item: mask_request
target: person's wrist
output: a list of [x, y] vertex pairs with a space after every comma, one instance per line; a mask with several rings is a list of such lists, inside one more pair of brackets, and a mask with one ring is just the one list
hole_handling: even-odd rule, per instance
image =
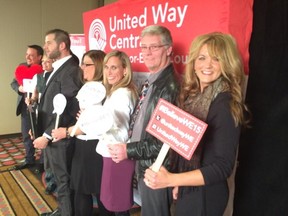
[[71, 137], [69, 131], [69, 127], [67, 127], [66, 130], [66, 138], [69, 139]]
[[48, 143], [50, 140], [48, 137], [44, 136], [42, 136]]

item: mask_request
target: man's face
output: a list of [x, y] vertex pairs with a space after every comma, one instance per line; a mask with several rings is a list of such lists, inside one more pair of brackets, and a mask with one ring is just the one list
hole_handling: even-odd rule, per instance
[[170, 60], [169, 57], [171, 53], [172, 49], [172, 47], [162, 43], [160, 35], [145, 35], [145, 36], [141, 38], [141, 48], [143, 56], [143, 60], [146, 66], [149, 70], [149, 72], [157, 72], [164, 68]]
[[25, 57], [26, 59], [26, 63], [29, 65], [36, 64], [40, 64], [41, 62], [42, 56], [40, 55], [38, 55], [37, 50], [32, 48], [29, 48], [28, 46]]
[[59, 49], [59, 46], [55, 40], [55, 35], [53, 34], [50, 34], [46, 35], [45, 39], [44, 50], [48, 58], [53, 59], [59, 59], [61, 55], [61, 53]]

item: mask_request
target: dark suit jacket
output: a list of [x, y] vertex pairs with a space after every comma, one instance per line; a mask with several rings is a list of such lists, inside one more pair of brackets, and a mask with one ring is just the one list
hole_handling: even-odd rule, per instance
[[[16, 103], [16, 114], [17, 116], [21, 114], [22, 108], [22, 106], [26, 106], [25, 101], [25, 94], [22, 93], [18, 91], [19, 85], [16, 79], [14, 77], [10, 85], [12, 88], [18, 95]], [[26, 63], [22, 63], [18, 66], [23, 65], [27, 65]]]
[[56, 113], [52, 114], [54, 109], [53, 102], [53, 97], [59, 93], [61, 93], [66, 97], [67, 103], [66, 107], [63, 113], [60, 115], [58, 127], [67, 127], [75, 124], [76, 120], [76, 115], [79, 109], [78, 101], [75, 96], [82, 85], [80, 79], [80, 75], [81, 71], [79, 66], [77, 62], [72, 58], [70, 58], [53, 74], [48, 83], [42, 94], [41, 101], [39, 105], [39, 116], [38, 129], [39, 135], [45, 133], [51, 136], [51, 132], [55, 127], [56, 117]]

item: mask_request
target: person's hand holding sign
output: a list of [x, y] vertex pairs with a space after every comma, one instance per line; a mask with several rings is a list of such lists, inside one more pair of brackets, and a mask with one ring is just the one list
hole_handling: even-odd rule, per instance
[[[244, 102], [242, 93], [243, 67], [237, 45], [232, 35], [219, 32], [214, 32], [197, 36], [191, 43], [187, 65], [180, 88], [177, 104], [180, 110], [175, 109], [168, 104], [161, 103], [156, 114], [152, 116], [146, 130], [161, 141], [170, 145], [173, 150], [169, 156], [170, 166], [164, 166], [168, 169], [160, 168], [159, 172], [154, 170], [154, 165], [149, 169], [145, 169], [145, 186], [154, 189], [174, 187], [173, 196], [178, 199], [175, 208], [175, 215], [199, 215], [205, 211], [205, 215], [225, 215], [225, 210], [229, 203], [229, 183], [234, 184], [233, 180], [227, 181], [234, 171], [241, 132], [241, 128], [249, 123], [249, 111]], [[207, 131], [201, 121], [210, 126]], [[199, 142], [205, 130], [205, 137]], [[179, 196], [177, 196], [179, 186]]]
[[[58, 128], [59, 120], [60, 115], [62, 114], [66, 106], [67, 102], [65, 97], [63, 94], [59, 93], [60, 94], [55, 95], [53, 99], [53, 104], [54, 108], [53, 113], [57, 113], [55, 125], [55, 129]], [[46, 145], [47, 147], [49, 141], [48, 138], [43, 135], [35, 139], [33, 143], [35, 148], [42, 149], [46, 148]], [[53, 142], [54, 142], [58, 141], [56, 136], [52, 134]]]
[[33, 107], [30, 101], [31, 101], [31, 96], [33, 92], [36, 87], [36, 85], [35, 80], [31, 79], [23, 79], [23, 91], [27, 93], [27, 97], [25, 99], [25, 103], [28, 102], [27, 106], [29, 113], [30, 122], [31, 126], [31, 137], [36, 137], [35, 129], [34, 122], [35, 124], [35, 119], [32, 114], [34, 112]]
[[104, 133], [111, 128], [112, 124], [112, 117], [108, 111], [103, 108], [101, 103], [104, 98], [106, 94], [106, 90], [104, 86], [100, 83], [95, 81], [91, 81], [86, 83], [85, 83], [83, 87], [78, 91], [77, 97], [80, 106], [80, 110], [77, 115], [77, 121], [75, 125], [68, 128], [60, 128], [52, 130], [52, 136], [58, 138], [52, 142], [65, 138], [73, 137], [74, 135], [86, 134], [88, 138], [90, 136], [92, 137], [99, 136]]
[[177, 179], [173, 179], [171, 182], [171, 178], [177, 178], [166, 170], [165, 168], [161, 166], [170, 148], [170, 147], [179, 154], [188, 160], [190, 160], [204, 133], [207, 127], [206, 123], [185, 112], [179, 108], [173, 105], [162, 99], [160, 99], [157, 105], [146, 129], [149, 133], [156, 137], [164, 143], [155, 162], [150, 169], [146, 169], [145, 178], [144, 180], [147, 186], [153, 189], [156, 189], [176, 186], [169, 183], [177, 181]]
[[145, 172], [145, 177], [144, 182], [152, 189], [158, 189], [162, 188], [171, 187], [170, 184], [170, 178], [174, 177], [167, 171], [167, 169], [163, 166], [161, 166], [158, 172], [155, 172], [151, 169], [147, 169]]
[[166, 168], [163, 166], [161, 166], [158, 172], [153, 171], [150, 167], [150, 169], [146, 169], [144, 179], [145, 184], [152, 189], [159, 189], [169, 187], [174, 187], [173, 192], [173, 198], [177, 200], [178, 188], [177, 186], [180, 179], [181, 179], [182, 184], [185, 180], [187, 185], [191, 184], [191, 182], [193, 182], [195, 186], [200, 186], [204, 184], [204, 180], [202, 175], [200, 171], [199, 170], [189, 171], [191, 172], [182, 173], [180, 178], [180, 174], [172, 173], [168, 172]]
[[178, 179], [174, 177], [176, 176], [171, 174], [173, 173], [168, 172], [166, 168], [163, 166], [161, 166], [158, 172], [155, 172], [151, 169], [146, 169], [144, 179], [145, 184], [152, 189], [159, 189], [169, 187], [174, 187], [172, 191], [173, 199], [176, 200], [177, 200], [178, 194], [178, 188], [180, 187], [173, 185], [171, 185], [171, 182], [173, 182]]

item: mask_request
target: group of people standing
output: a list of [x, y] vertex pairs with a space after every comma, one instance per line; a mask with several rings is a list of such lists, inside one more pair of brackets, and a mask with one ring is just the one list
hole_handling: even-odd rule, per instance
[[[93, 215], [93, 194], [97, 199], [100, 215], [130, 216], [129, 211], [133, 204], [133, 178], [136, 173], [141, 200], [141, 216], [171, 216], [170, 206], [176, 198], [176, 215], [222, 215], [228, 202], [228, 192], [227, 178], [231, 175], [235, 162], [241, 127], [246, 124], [245, 113], [247, 109], [244, 103], [241, 86], [244, 73], [242, 63], [235, 40], [231, 35], [217, 32], [201, 35], [195, 38], [190, 47], [186, 69], [182, 78], [177, 74], [171, 61], [173, 53], [173, 43], [171, 32], [164, 26], [153, 25], [143, 28], [140, 47], [145, 65], [150, 73], [140, 92], [133, 82], [133, 74], [128, 55], [122, 51], [115, 50], [108, 53], [98, 50], [90, 50], [84, 54], [81, 63], [81, 70], [71, 54], [69, 34], [59, 29], [48, 31], [45, 37], [44, 51], [48, 58], [53, 60], [53, 70], [45, 84], [38, 110], [38, 136], [33, 142], [35, 148], [44, 149], [44, 159], [56, 178], [58, 209], [41, 215]], [[172, 150], [166, 158], [158, 173], [150, 169], [157, 157], [163, 143], [145, 130], [160, 97], [207, 123], [208, 128], [190, 161], [183, 158]], [[81, 113], [77, 99], [77, 94], [83, 84], [92, 81], [101, 82], [106, 87], [106, 97], [101, 104], [110, 112], [113, 118], [113, 127], [100, 136], [87, 136], [78, 128], [75, 133], [76, 138], [70, 136]], [[59, 122], [59, 127], [55, 129], [56, 115], [52, 115], [53, 109], [53, 97], [60, 92], [67, 98], [67, 104]]]

